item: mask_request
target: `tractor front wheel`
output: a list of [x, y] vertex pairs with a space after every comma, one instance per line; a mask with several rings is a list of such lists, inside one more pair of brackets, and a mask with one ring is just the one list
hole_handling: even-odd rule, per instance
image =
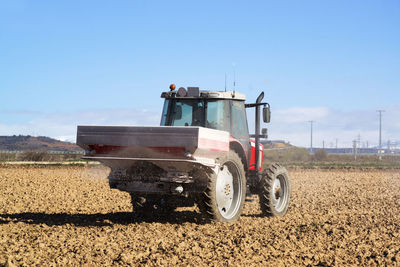
[[275, 216], [281, 216], [285, 215], [288, 209], [290, 198], [291, 188], [289, 175], [287, 171], [284, 167], [277, 163], [270, 165], [263, 173], [261, 181], [260, 181], [258, 190], [259, 194], [260, 207], [264, 216], [272, 217]]

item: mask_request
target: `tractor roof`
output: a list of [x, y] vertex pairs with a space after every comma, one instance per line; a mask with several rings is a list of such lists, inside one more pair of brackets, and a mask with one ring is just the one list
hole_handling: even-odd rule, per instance
[[224, 92], [226, 91], [205, 91], [201, 90], [201, 92], [198, 87], [188, 87], [187, 90], [182, 87], [177, 90], [172, 90], [168, 92], [163, 92], [161, 95], [162, 98], [167, 98], [190, 99], [230, 99], [244, 101], [245, 99], [245, 95], [243, 94], [232, 91]]

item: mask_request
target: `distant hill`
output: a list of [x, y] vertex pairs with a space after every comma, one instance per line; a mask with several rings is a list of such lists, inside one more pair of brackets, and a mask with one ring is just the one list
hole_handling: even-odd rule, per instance
[[290, 143], [286, 142], [283, 140], [261, 140], [260, 143], [262, 143], [264, 147], [264, 149], [273, 149], [286, 148], [293, 147]]
[[41, 136], [37, 137], [29, 136], [25, 136], [21, 135], [17, 136], [0, 136], [0, 150], [19, 151], [29, 151], [27, 150], [36, 151], [40, 150], [43, 151], [64, 151], [73, 152], [84, 151], [80, 147], [75, 144], [67, 142], [60, 141], [52, 138]]

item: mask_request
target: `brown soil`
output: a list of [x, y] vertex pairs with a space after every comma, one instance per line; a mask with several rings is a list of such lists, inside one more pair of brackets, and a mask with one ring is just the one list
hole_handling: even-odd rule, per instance
[[181, 208], [167, 217], [140, 218], [131, 214], [130, 199], [127, 193], [109, 189], [106, 178], [107, 168], [61, 167], [9, 167], [0, 169], [0, 265], [129, 265], [232, 266], [270, 265], [274, 266], [313, 265], [323, 266], [400, 265], [400, 173], [396, 171], [349, 171], [292, 170], [292, 200], [288, 214], [280, 218], [261, 218], [256, 196], [247, 200], [240, 222], [203, 224], [200, 215], [192, 208]]

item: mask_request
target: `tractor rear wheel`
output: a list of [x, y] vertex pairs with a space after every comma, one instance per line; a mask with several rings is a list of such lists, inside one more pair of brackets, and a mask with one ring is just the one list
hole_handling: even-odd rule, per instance
[[201, 196], [199, 205], [200, 211], [213, 221], [226, 222], [230, 222], [238, 220], [242, 211], [246, 192], [246, 178], [242, 161], [241, 160], [237, 153], [231, 150], [228, 155], [228, 156], [223, 159], [219, 160], [220, 167], [217, 173], [209, 174], [207, 187], [205, 191]]
[[286, 214], [289, 205], [290, 199], [291, 188], [290, 183], [290, 179], [289, 175], [287, 171], [283, 166], [278, 163], [275, 163], [270, 166], [263, 172], [261, 181], [260, 181], [258, 190], [259, 194], [260, 207], [264, 216], [272, 217], [275, 216], [282, 216]]

